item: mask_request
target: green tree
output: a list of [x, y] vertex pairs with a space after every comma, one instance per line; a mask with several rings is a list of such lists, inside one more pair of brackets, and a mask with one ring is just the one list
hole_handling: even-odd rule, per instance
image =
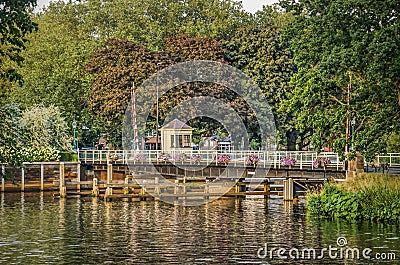
[[279, 110], [280, 105], [283, 100], [287, 99], [287, 94], [293, 89], [289, 83], [290, 79], [297, 69], [293, 61], [293, 56], [287, 41], [282, 40], [282, 31], [287, 19], [288, 15], [268, 6], [256, 14], [256, 23], [245, 27], [237, 31], [235, 35], [226, 43], [227, 53], [227, 60], [255, 81], [263, 91], [274, 114], [278, 133], [281, 139], [281, 143], [287, 142], [291, 150], [296, 148], [295, 144], [289, 145], [289, 137], [291, 130], [294, 126], [292, 113]]
[[[346, 144], [352, 146], [354, 151], [359, 151], [371, 159], [378, 153], [386, 151], [386, 144], [383, 137], [390, 132], [399, 130], [400, 78], [398, 74], [400, 70], [399, 6], [397, 1], [344, 0], [324, 1], [291, 1], [281, 1], [281, 6], [293, 15], [285, 34], [290, 43], [298, 70], [292, 81], [295, 88], [285, 103], [285, 109], [296, 113], [296, 123], [299, 131], [312, 130], [311, 141], [317, 149], [326, 146], [332, 146], [335, 150], [343, 153]], [[350, 121], [355, 117], [354, 141], [351, 145], [352, 137], [346, 138], [346, 120], [349, 116]], [[349, 101], [347, 93], [349, 85], [351, 87]]]
[[86, 101], [91, 82], [90, 76], [85, 73], [85, 66], [88, 60], [99, 44], [90, 35], [86, 28], [81, 16], [86, 10], [80, 5], [67, 4], [62, 2], [56, 3], [52, 3], [45, 13], [42, 13], [33, 19], [39, 24], [39, 31], [34, 33], [29, 36], [30, 43], [23, 55], [26, 59], [24, 64], [19, 70], [24, 77], [25, 81], [23, 86], [15, 85], [12, 92], [9, 96], [9, 101], [18, 102], [23, 109], [35, 105], [52, 106], [58, 106], [70, 125], [74, 119], [81, 120], [87, 103]]
[[87, 1], [71, 1], [67, 3], [60, 1], [51, 4], [41, 13], [33, 17], [38, 26], [40, 32], [28, 35], [30, 43], [23, 55], [27, 60], [18, 70], [25, 78], [25, 82], [22, 86], [14, 85], [11, 91], [7, 93], [8, 101], [18, 103], [23, 108], [39, 104], [46, 106], [54, 105], [59, 107], [69, 124], [75, 119], [79, 124], [90, 128], [89, 134], [94, 137], [104, 131], [103, 126], [112, 127], [109, 123], [100, 117], [92, 116], [91, 105], [93, 93], [91, 94], [92, 76], [84, 70], [88, 61], [93, 55], [96, 50], [111, 39], [126, 39], [150, 51], [163, 51], [168, 45], [165, 41], [168, 36], [180, 35], [185, 32], [191, 37], [204, 37], [211, 36], [218, 39], [229, 38], [237, 28], [251, 20], [251, 16], [243, 10], [240, 3], [225, 0], [185, 1], [177, 1], [165, 0], [161, 1], [147, 0], [143, 1], [125, 0], [109, 1], [91, 0]]
[[26, 48], [27, 39], [25, 35], [37, 29], [37, 25], [31, 19], [30, 12], [36, 4], [36, 0], [21, 0], [17, 1], [13, 0], [1, 0], [0, 3], [1, 8], [0, 13], [0, 78], [13, 81], [16, 80], [21, 81], [22, 77], [14, 68], [12, 63], [21, 64], [24, 58], [20, 54], [21, 51]]
[[[125, 40], [111, 40], [94, 54], [87, 67], [87, 71], [95, 75], [89, 99], [89, 103], [94, 115], [101, 118], [108, 134], [112, 143], [118, 146], [121, 144], [121, 128], [127, 106], [130, 99], [130, 93], [133, 82], [139, 86], [148, 78], [159, 70], [174, 64], [190, 60], [204, 60], [223, 61], [225, 51], [221, 42], [208, 38], [193, 38], [186, 35], [168, 38], [165, 40], [165, 51], [155, 52], [149, 50], [141, 45]], [[229, 94], [227, 89], [221, 90], [222, 88], [207, 84], [185, 84], [177, 87], [174, 91], [163, 96], [160, 100], [160, 118], [162, 121], [170, 110], [181, 102], [194, 96], [208, 95], [218, 98], [223, 94], [225, 98], [234, 96]], [[151, 114], [153, 125], [153, 131], [155, 128], [155, 107]], [[240, 105], [238, 101], [235, 105]]]

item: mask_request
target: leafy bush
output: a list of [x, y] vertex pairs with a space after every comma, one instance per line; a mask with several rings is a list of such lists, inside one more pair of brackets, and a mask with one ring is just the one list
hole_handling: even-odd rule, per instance
[[78, 160], [78, 155], [70, 152], [60, 152], [60, 156], [59, 161], [70, 162], [77, 162]]
[[400, 223], [400, 184], [397, 176], [393, 176], [378, 174], [362, 174], [341, 185], [326, 183], [321, 193], [308, 193], [307, 206], [310, 212], [324, 217], [332, 218], [336, 217], [354, 220], [386, 221], [391, 222]]

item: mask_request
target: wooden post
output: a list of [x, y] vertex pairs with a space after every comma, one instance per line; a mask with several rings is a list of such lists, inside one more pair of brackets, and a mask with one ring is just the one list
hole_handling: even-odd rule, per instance
[[175, 180], [174, 193], [175, 195], [179, 193], [179, 180]]
[[240, 186], [238, 181], [235, 185], [235, 192], [237, 195], [240, 191]]
[[267, 199], [269, 196], [269, 188], [268, 181], [269, 180], [265, 179], [263, 185], [264, 183], [264, 199]]
[[283, 181], [284, 183], [284, 200], [287, 201], [293, 201], [294, 199], [294, 189], [293, 180], [292, 178], [288, 178], [288, 179]]
[[107, 166], [107, 186], [104, 199], [107, 200], [107, 197], [112, 195], [112, 187], [110, 187], [112, 181], [113, 167], [111, 163], [108, 163]]
[[[81, 186], [80, 181], [81, 183], [81, 175], [80, 166], [81, 166], [79, 161], [78, 160], [77, 169], [77, 191], [80, 192]], [[86, 150], [85, 152], [87, 152]]]
[[155, 192], [156, 194], [160, 194], [161, 192], [159, 182], [159, 177], [155, 177]]
[[97, 178], [93, 178], [93, 181], [92, 194], [93, 197], [98, 197], [99, 195], [98, 181]]
[[2, 178], [1, 183], [2, 181], [1, 186], [1, 191], [4, 192], [5, 190], [5, 179], [4, 177], [6, 172], [5, 171], [5, 164], [2, 164]]
[[25, 171], [24, 167], [22, 167], [21, 172], [21, 191], [24, 192], [25, 188]]
[[60, 197], [64, 197], [68, 194], [66, 194], [65, 177], [65, 166], [63, 162], [61, 162], [60, 165], [59, 170], [60, 168], [59, 177], [59, 187]]
[[43, 191], [44, 189], [44, 164], [41, 164], [40, 180], [40, 190]]
[[304, 169], [303, 168], [303, 155], [304, 154], [300, 153], [300, 170]]

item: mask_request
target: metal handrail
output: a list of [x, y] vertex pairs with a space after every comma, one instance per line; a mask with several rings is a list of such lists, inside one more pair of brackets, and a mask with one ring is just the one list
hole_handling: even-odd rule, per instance
[[187, 163], [195, 163], [190, 161], [190, 157], [194, 155], [201, 155], [201, 162], [213, 163], [217, 163], [217, 156], [223, 154], [228, 154], [231, 158], [230, 162], [237, 166], [241, 165], [245, 166], [247, 165], [246, 161], [251, 154], [256, 154], [259, 158], [258, 166], [280, 168], [281, 166], [280, 160], [284, 157], [292, 157], [296, 159], [296, 163], [295, 166], [301, 169], [304, 167], [310, 168], [317, 157], [328, 157], [331, 161], [330, 168], [334, 167], [338, 170], [343, 167], [343, 161], [340, 161], [339, 155], [337, 153], [327, 152], [318, 153], [313, 151], [256, 151], [252, 150], [242, 151], [237, 151], [197, 150], [178, 151], [148, 150], [143, 150], [139, 151], [129, 150], [86, 150], [78, 152], [78, 155], [80, 160], [86, 163], [99, 163], [108, 162], [113, 159], [125, 164], [138, 162], [134, 158], [139, 154], [146, 158], [146, 161], [156, 162], [160, 162], [158, 158], [163, 153], [170, 155], [170, 161], [174, 161], [174, 157], [180, 154], [184, 153], [187, 159]]

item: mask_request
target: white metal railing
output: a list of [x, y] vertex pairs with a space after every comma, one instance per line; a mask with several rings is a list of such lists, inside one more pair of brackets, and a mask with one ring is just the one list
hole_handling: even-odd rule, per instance
[[202, 163], [213, 163], [217, 164], [217, 156], [223, 154], [228, 154], [231, 158], [230, 163], [232, 163], [236, 166], [246, 166], [248, 158], [252, 154], [257, 155], [259, 159], [258, 166], [278, 168], [283, 167], [280, 162], [283, 157], [289, 157], [297, 159], [294, 167], [305, 168], [312, 168], [313, 162], [319, 157], [326, 157], [330, 159], [331, 163], [326, 167], [335, 168], [338, 170], [343, 168], [343, 161], [341, 161], [337, 153], [329, 152], [318, 153], [311, 151], [238, 151], [192, 150], [182, 151], [142, 150], [138, 151], [130, 150], [85, 150], [79, 152], [79, 160], [86, 163], [106, 163], [111, 160], [117, 160], [118, 162], [126, 164], [131, 163], [141, 163], [137, 159], [139, 155], [147, 162], [163, 162], [159, 158], [163, 153], [169, 155], [169, 161], [174, 162], [177, 155], [185, 154], [186, 158], [185, 163], [195, 164], [195, 162], [190, 159], [193, 155], [200, 155]]
[[387, 153], [389, 154], [381, 155], [377, 156], [374, 162], [375, 166], [380, 166], [385, 164], [389, 166], [390, 167], [400, 167], [400, 153]]

